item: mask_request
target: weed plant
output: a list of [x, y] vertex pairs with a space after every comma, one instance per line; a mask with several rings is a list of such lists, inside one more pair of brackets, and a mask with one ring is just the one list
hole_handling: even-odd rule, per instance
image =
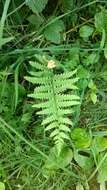
[[107, 0], [24, 0], [2, 0], [0, 3], [0, 190], [95, 190], [107, 190], [107, 138], [107, 89]]

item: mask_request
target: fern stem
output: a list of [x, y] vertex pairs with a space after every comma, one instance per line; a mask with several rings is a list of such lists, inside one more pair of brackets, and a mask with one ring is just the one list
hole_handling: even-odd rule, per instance
[[[51, 83], [53, 95], [54, 101], [55, 111], [55, 113], [57, 120], [58, 123], [58, 111], [57, 104], [57, 100], [54, 87], [54, 80], [53, 76], [54, 76], [52, 72], [51, 79]], [[57, 128], [58, 128], [58, 127], [57, 126]]]

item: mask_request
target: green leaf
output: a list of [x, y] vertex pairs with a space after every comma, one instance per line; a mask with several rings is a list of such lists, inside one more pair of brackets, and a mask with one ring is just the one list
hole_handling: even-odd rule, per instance
[[107, 10], [103, 9], [101, 12], [95, 14], [95, 26], [97, 30], [97, 31], [102, 32], [104, 28], [105, 31], [107, 31]]
[[41, 27], [40, 26], [43, 22], [43, 18], [39, 16], [36, 16], [35, 14], [31, 14], [33, 15], [30, 15], [27, 19], [29, 22], [37, 28]]
[[81, 65], [79, 65], [78, 70], [78, 77], [81, 79], [88, 78], [89, 76], [89, 71]]
[[25, 124], [29, 123], [29, 122], [31, 119], [31, 113], [24, 113], [22, 116], [21, 121]]
[[45, 7], [48, 1], [49, 0], [26, 0], [26, 5], [29, 6], [30, 9], [35, 13], [41, 13]]
[[81, 36], [84, 40], [88, 40], [88, 38], [92, 35], [93, 31], [93, 28], [87, 25], [85, 25], [81, 27], [79, 31], [80, 35], [80, 38]]
[[92, 65], [96, 63], [98, 63], [99, 59], [100, 58], [99, 53], [94, 53], [96, 52], [90, 54], [86, 57], [85, 64], [88, 65]]
[[47, 40], [52, 42], [56, 44], [60, 44], [62, 40], [62, 34], [61, 34], [64, 30], [64, 24], [62, 20], [56, 20], [55, 22], [46, 27], [46, 29], [44, 31], [44, 35]]
[[97, 101], [97, 97], [96, 93], [92, 92], [91, 91], [90, 97], [93, 103], [95, 104]]
[[94, 151], [97, 153], [104, 151], [107, 149], [107, 139], [104, 137], [95, 137], [92, 142], [92, 146]]
[[67, 166], [68, 164], [69, 166], [69, 164], [73, 158], [73, 153], [71, 149], [67, 147], [64, 146], [61, 151], [59, 155], [58, 154], [56, 147], [53, 147], [50, 152], [48, 159], [47, 159], [43, 168], [46, 170], [55, 170], [55, 171], [61, 168], [63, 168]]
[[76, 148], [81, 149], [88, 148], [90, 146], [91, 142], [91, 138], [88, 133], [87, 133], [85, 129], [81, 128], [75, 128], [75, 129], [71, 131], [71, 138], [73, 141], [76, 147]]
[[77, 151], [75, 151], [74, 154], [74, 158], [76, 162], [77, 162], [79, 166], [88, 172], [87, 170], [90, 170], [94, 164], [93, 159], [90, 155], [88, 157], [85, 152], [81, 152], [83, 153], [81, 154]]
[[80, 61], [79, 54], [79, 48], [78, 47], [74, 47], [70, 49], [69, 54], [65, 62], [65, 65], [64, 66], [68, 67], [69, 71], [71, 69], [69, 68], [74, 69], [78, 64], [79, 66]]
[[62, 0], [62, 4], [64, 11], [69, 11], [73, 9], [74, 4], [73, 0]]
[[92, 79], [91, 81], [90, 79], [89, 85], [88, 83], [88, 87], [93, 91], [97, 91], [95, 90], [97, 89], [95, 84]]
[[1, 182], [0, 183], [0, 190], [5, 190], [5, 184]]

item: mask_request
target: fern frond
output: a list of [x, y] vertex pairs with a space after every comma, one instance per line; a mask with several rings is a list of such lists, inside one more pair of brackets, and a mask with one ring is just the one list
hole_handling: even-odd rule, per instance
[[59, 123], [62, 124], [70, 125], [73, 126], [73, 122], [68, 118], [64, 117], [60, 117], [59, 119]]
[[[49, 82], [49, 77], [45, 77], [45, 79], [43, 76], [43, 78], [29, 77], [25, 77], [25, 79], [34, 84], [45, 84]], [[38, 81], [38, 79], [39, 79], [39, 80]]]
[[51, 106], [50, 102], [48, 101], [44, 101], [46, 102], [34, 104], [32, 107], [40, 109], [41, 107], [41, 109], [48, 108]]
[[60, 116], [64, 115], [68, 115], [74, 113], [74, 110], [70, 108], [71, 109], [66, 109], [68, 108], [64, 109], [58, 109], [58, 111], [60, 114]]
[[79, 96], [70, 94], [66, 95], [65, 94], [63, 95], [58, 95], [58, 97], [57, 95], [58, 101], [65, 101], [68, 100], [66, 101], [73, 100], [80, 100]]
[[70, 78], [77, 73], [77, 70], [75, 70], [71, 72], [66, 72], [61, 74], [55, 75], [55, 80], [58, 80], [56, 79], [60, 80], [69, 79]]
[[38, 70], [44, 71], [46, 68], [46, 66], [44, 65], [39, 62], [39, 64], [36, 60], [36, 62], [30, 61], [30, 63], [29, 61], [30, 65]]
[[53, 138], [54, 142], [57, 147], [59, 154], [60, 152], [64, 142], [69, 139], [68, 133], [70, 132], [70, 126], [74, 125], [73, 124], [71, 120], [72, 116], [72, 114], [74, 111], [73, 107], [79, 105], [80, 103], [80, 99], [73, 91], [79, 88], [74, 84], [79, 80], [77, 79], [79, 78], [75, 77], [76, 71], [68, 72], [60, 74], [54, 74], [53, 68], [52, 70], [47, 67], [48, 63], [47, 59], [43, 56], [36, 56], [36, 62], [30, 62], [30, 64], [33, 68], [33, 71], [30, 71], [31, 76], [27, 77], [25, 77], [25, 79], [32, 83], [36, 85], [33, 93], [28, 96], [38, 100], [38, 103], [34, 103], [33, 107], [34, 107], [42, 110], [38, 110], [37, 113], [39, 115], [44, 115], [44, 118], [42, 122], [42, 126], [44, 124], [46, 132], [47, 131], [51, 130], [50, 137]]
[[53, 122], [54, 121], [56, 121], [56, 116], [54, 115], [50, 115], [52, 116], [49, 116], [45, 119], [42, 121], [41, 125], [47, 125]]
[[57, 124], [57, 122], [54, 122], [50, 124], [45, 128], [45, 132], [46, 131], [56, 128]]
[[66, 125], [62, 124], [61, 123], [60, 128], [61, 131], [70, 132], [70, 130]]
[[49, 115], [53, 113], [53, 109], [49, 108], [45, 109], [42, 110], [37, 112], [38, 115]]
[[42, 93], [38, 93], [30, 94], [27, 96], [37, 99], [45, 99], [43, 100], [49, 99], [48, 94], [49, 96], [48, 92], [44, 93], [46, 92]]
[[64, 85], [55, 87], [55, 92], [58, 93], [56, 94], [61, 93], [69, 89], [72, 90], [77, 90], [78, 88], [74, 85], [70, 84], [66, 84]]
[[[55, 85], [58, 86], [62, 85], [62, 86], [66, 85], [70, 83], [71, 84], [73, 84], [79, 80], [79, 78], [69, 79], [63, 79], [63, 77], [61, 82], [61, 79], [54, 80]], [[69, 87], [68, 86], [68, 88], [69, 88]]]
[[76, 105], [79, 105], [81, 103], [77, 101], [59, 101], [58, 104], [60, 108], [63, 108], [66, 107], [64, 108], [69, 107]]

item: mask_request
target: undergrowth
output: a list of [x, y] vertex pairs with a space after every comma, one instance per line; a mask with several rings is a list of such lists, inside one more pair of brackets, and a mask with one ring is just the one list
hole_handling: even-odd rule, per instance
[[82, 190], [107, 190], [107, 132], [106, 128], [107, 122], [107, 50], [107, 1], [99, 0], [51, 0], [24, 0], [3, 0], [0, 4], [0, 159], [0, 190]]

